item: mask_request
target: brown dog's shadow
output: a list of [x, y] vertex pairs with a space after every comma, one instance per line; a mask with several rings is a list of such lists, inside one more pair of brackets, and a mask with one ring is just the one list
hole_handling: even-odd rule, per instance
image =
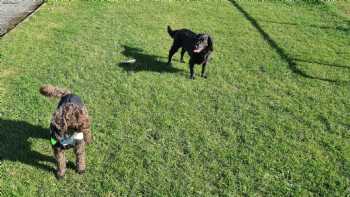
[[43, 164], [43, 162], [48, 162], [55, 163], [53, 156], [48, 156], [33, 150], [32, 151], [30, 139], [31, 138], [47, 139], [49, 142], [49, 131], [48, 129], [33, 125], [29, 123], [23, 121], [9, 120], [0, 119], [0, 160], [7, 160], [15, 162], [20, 162], [38, 168], [51, 172], [55, 169], [51, 166]]
[[146, 71], [163, 73], [164, 72], [174, 73], [183, 71], [183, 70], [175, 68], [165, 62], [161, 61], [162, 57], [154, 55], [145, 54], [142, 49], [127, 46], [123, 45], [124, 50], [120, 53], [122, 54], [126, 57], [130, 59], [134, 59], [137, 61], [134, 63], [119, 63], [119, 66], [128, 72], [133, 72]]

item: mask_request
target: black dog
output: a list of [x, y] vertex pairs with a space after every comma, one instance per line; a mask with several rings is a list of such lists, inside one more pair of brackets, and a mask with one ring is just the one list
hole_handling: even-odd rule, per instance
[[213, 41], [211, 37], [207, 34], [197, 34], [187, 29], [172, 30], [169, 25], [167, 28], [169, 34], [174, 40], [171, 48], [169, 52], [168, 61], [169, 65], [173, 56], [178, 50], [180, 48], [182, 48], [181, 53], [181, 57], [180, 61], [184, 63], [183, 58], [186, 50], [190, 57], [189, 65], [190, 69], [190, 79], [194, 79], [194, 64], [202, 64], [202, 69], [201, 76], [205, 78], [207, 77], [205, 70], [207, 64], [209, 60], [210, 56], [213, 51]]

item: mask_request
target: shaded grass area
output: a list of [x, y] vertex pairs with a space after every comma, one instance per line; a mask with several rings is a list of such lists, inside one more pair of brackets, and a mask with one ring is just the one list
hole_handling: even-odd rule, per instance
[[[241, 7], [239, 3], [233, 0], [231, 0], [231, 2], [236, 9], [243, 14], [243, 15], [252, 25], [259, 33], [261, 36], [270, 46], [272, 48], [277, 52], [280, 57], [288, 63], [288, 66], [291, 71], [296, 74], [302, 76], [306, 78], [315, 79], [331, 82], [348, 82], [350, 81], [345, 81], [325, 78], [312, 76], [308, 74], [302, 70], [298, 67], [298, 63], [302, 62], [303, 63], [317, 64], [325, 66], [331, 66], [350, 69], [350, 67], [347, 66], [328, 63], [318, 62], [320, 61], [306, 60], [293, 58], [291, 55], [287, 54], [286, 50], [281, 47], [262, 27], [256, 19], [252, 16], [242, 7]], [[296, 25], [298, 24], [288, 23], [281, 23], [270, 21], [267, 22], [283, 25]], [[347, 29], [344, 29], [336, 27], [335, 29], [342, 31], [347, 31]], [[330, 28], [328, 27], [318, 27], [319, 29], [326, 28]], [[310, 1], [313, 3], [317, 3], [320, 1]], [[312, 28], [315, 25], [311, 25]]]
[[[231, 1], [156, 2], [152, 1], [104, 3], [87, 1], [49, 2], [30, 20], [0, 40], [0, 157], [0, 195], [36, 196], [40, 194], [51, 195], [117, 196], [122, 194], [151, 196], [234, 195], [323, 195], [342, 196], [349, 194], [350, 162], [350, 131], [349, 46], [350, 42], [347, 19], [339, 15], [334, 4], [291, 4], [280, 1]], [[41, 97], [38, 93], [38, 87], [44, 83], [56, 84], [71, 89], [83, 98], [93, 119], [93, 130], [95, 141], [88, 149], [88, 172], [80, 177], [71, 167], [63, 181], [57, 183], [52, 172], [54, 165], [48, 140], [45, 135], [56, 102]], [[179, 63], [176, 57], [172, 68], [164, 64], [171, 41], [166, 32], [168, 23], [175, 28], [187, 27], [199, 32], [207, 32], [214, 36], [216, 52], [209, 66], [209, 79], [187, 80], [188, 70], [187, 65]], [[128, 58], [135, 58], [138, 62], [132, 65], [120, 63]], [[74, 162], [73, 153], [68, 158]]]
[[166, 72], [178, 72], [182, 70], [180, 69], [175, 68], [170, 65], [169, 64], [168, 66], [166, 61], [162, 61], [159, 59], [164, 59], [167, 57], [161, 57], [156, 55], [152, 55], [144, 53], [142, 49], [127, 46], [123, 46], [124, 50], [121, 52], [125, 57], [130, 59], [131, 60], [135, 59], [138, 62], [132, 63], [133, 64], [123, 62], [119, 63], [119, 66], [129, 73], [136, 72], [144, 71], [159, 72], [159, 73]]

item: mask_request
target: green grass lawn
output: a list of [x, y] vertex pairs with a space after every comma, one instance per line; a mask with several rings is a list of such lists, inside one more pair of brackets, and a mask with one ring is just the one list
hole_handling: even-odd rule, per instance
[[[226, 1], [222, 0], [200, 1], [143, 1], [106, 2], [90, 1], [49, 1], [34, 15], [0, 40], [0, 196], [119, 196], [123, 195], [142, 196], [344, 196], [350, 195], [350, 30], [349, 3], [306, 3], [286, 1]], [[51, 114], [57, 105], [57, 100], [49, 100], [38, 93], [39, 86], [48, 83], [68, 88], [82, 97], [93, 120], [92, 129], [95, 141], [87, 149], [87, 173], [81, 176], [74, 172], [74, 156], [71, 150], [68, 154], [69, 168], [63, 181], [56, 181], [53, 172], [55, 165], [48, 137]], [[166, 65], [168, 51], [172, 41], [166, 32], [168, 23], [174, 28], [190, 28], [197, 32], [208, 32], [214, 37], [215, 51], [208, 67], [209, 74], [206, 80], [199, 77], [193, 81], [188, 79], [189, 73], [187, 64], [180, 64], [178, 53], [171, 67]], [[119, 63], [130, 58], [137, 58], [136, 65], [123, 65]], [[197, 65], [197, 77], [201, 69]]]

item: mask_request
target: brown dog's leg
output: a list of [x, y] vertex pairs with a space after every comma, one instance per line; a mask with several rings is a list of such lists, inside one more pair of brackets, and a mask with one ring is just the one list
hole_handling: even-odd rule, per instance
[[57, 164], [56, 178], [57, 177], [59, 179], [63, 178], [66, 170], [66, 162], [65, 157], [64, 150], [60, 148], [53, 148], [55, 157]]
[[79, 174], [80, 174], [84, 173], [86, 168], [85, 157], [85, 141], [83, 140], [77, 140], [76, 144], [74, 148], [74, 150], [76, 157], [76, 169]]
[[92, 135], [90, 130], [88, 129], [86, 129], [82, 131], [84, 136], [84, 140], [86, 144], [90, 144], [92, 141]]

